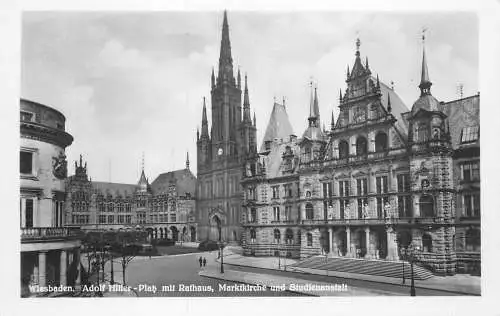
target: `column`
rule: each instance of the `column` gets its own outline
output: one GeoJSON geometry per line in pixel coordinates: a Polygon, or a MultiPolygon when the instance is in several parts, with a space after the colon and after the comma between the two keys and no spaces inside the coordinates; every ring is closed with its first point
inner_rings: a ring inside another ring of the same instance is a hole
{"type": "Polygon", "coordinates": [[[346,252],[346,257],[352,257],[351,246],[351,242],[350,237],[351,237],[350,227],[346,227],[346,252]]]}
{"type": "Polygon", "coordinates": [[[66,275],[67,267],[67,251],[63,249],[62,248],[60,255],[60,280],[59,284],[62,285],[67,285],[67,279],[66,275]]]}
{"type": "Polygon", "coordinates": [[[386,230],[387,240],[387,249],[388,253],[386,259],[394,261],[398,260],[397,248],[396,239],[396,235],[393,228],[389,226],[386,230]]]}
{"type": "Polygon", "coordinates": [[[372,257],[371,249],[370,238],[370,229],[371,228],[367,227],[365,229],[365,237],[366,251],[365,258],[367,259],[371,259],[372,257]]]}
{"type": "Polygon", "coordinates": [[[333,229],[330,227],[328,231],[329,231],[329,253],[331,257],[333,254],[333,229]]]}
{"type": "Polygon", "coordinates": [[[39,274],[39,278],[38,282],[40,286],[46,286],[46,256],[47,252],[45,251],[41,251],[39,252],[38,253],[38,258],[39,274]]]}

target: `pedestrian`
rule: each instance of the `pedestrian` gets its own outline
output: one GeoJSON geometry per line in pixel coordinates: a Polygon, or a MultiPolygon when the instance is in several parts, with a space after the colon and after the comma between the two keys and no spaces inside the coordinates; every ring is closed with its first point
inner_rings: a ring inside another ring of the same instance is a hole
{"type": "Polygon", "coordinates": [[[205,267],[207,262],[206,258],[204,256],[203,261],[203,267],[205,267]]]}
{"type": "Polygon", "coordinates": [[[202,264],[203,260],[201,256],[200,255],[198,262],[199,260],[200,269],[202,266],[202,264]]]}

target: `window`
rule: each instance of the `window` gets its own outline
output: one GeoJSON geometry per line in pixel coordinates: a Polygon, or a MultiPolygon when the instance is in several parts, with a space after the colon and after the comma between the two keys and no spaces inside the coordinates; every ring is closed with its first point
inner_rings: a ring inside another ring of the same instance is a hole
{"type": "Polygon", "coordinates": [[[419,203],[420,207],[420,211],[421,217],[435,217],[436,215],[434,211],[434,201],[432,196],[428,195],[423,195],[425,196],[420,197],[419,203]]]}
{"type": "Polygon", "coordinates": [[[468,217],[476,217],[480,216],[480,195],[478,194],[464,194],[463,199],[463,216],[468,217]]]}
{"type": "Polygon", "coordinates": [[[288,228],[285,233],[286,239],[286,244],[293,244],[293,233],[292,229],[288,228]]]}
{"type": "Polygon", "coordinates": [[[108,223],[113,224],[114,222],[114,215],[108,215],[108,223]]]}
{"type": "Polygon", "coordinates": [[[285,184],[285,191],[286,197],[293,197],[293,195],[292,184],[288,183],[290,184],[285,184]]]}
{"type": "Polygon", "coordinates": [[[309,204],[306,204],[306,218],[307,220],[311,220],[314,219],[314,214],[313,205],[311,203],[307,203],[309,204]]]}
{"type": "Polygon", "coordinates": [[[387,138],[387,134],[383,132],[381,132],[377,134],[375,138],[375,151],[378,152],[382,152],[387,150],[387,142],[388,144],[387,138]]]}
{"type": "Polygon", "coordinates": [[[113,203],[108,203],[107,206],[107,212],[113,212],[113,203]]]}
{"type": "Polygon", "coordinates": [[[250,241],[251,243],[255,243],[256,241],[256,233],[255,229],[250,229],[250,241]]]}
{"type": "Polygon", "coordinates": [[[380,218],[384,218],[388,216],[387,212],[386,211],[386,204],[390,203],[389,202],[389,198],[387,197],[378,197],[377,200],[377,217],[380,218]]]}
{"type": "Polygon", "coordinates": [[[308,247],[312,247],[312,242],[313,238],[311,233],[307,233],[307,245],[308,247]]]}
{"type": "Polygon", "coordinates": [[[278,243],[279,244],[280,242],[281,234],[279,230],[277,229],[275,229],[274,232],[274,243],[278,243]]]}
{"type": "Polygon", "coordinates": [[[365,208],[368,203],[368,199],[366,198],[360,198],[357,200],[358,208],[358,218],[360,219],[365,218],[367,214],[364,213],[366,213],[365,210],[367,208],[365,208]]]}
{"type": "Polygon", "coordinates": [[[349,196],[349,181],[339,181],[339,192],[340,196],[349,196]]]}
{"type": "Polygon", "coordinates": [[[275,199],[279,198],[279,186],[273,186],[272,189],[272,198],[275,199]]]}
{"type": "Polygon", "coordinates": [[[349,200],[345,199],[341,199],[340,201],[339,199],[340,209],[340,218],[343,219],[345,218],[345,212],[349,207],[349,200]]]}
{"type": "Polygon", "coordinates": [[[34,217],[34,206],[33,199],[26,199],[25,202],[25,223],[24,227],[28,228],[32,228],[33,227],[34,217]]]}
{"type": "Polygon", "coordinates": [[[176,214],[175,213],[171,213],[170,216],[170,222],[176,222],[176,214]]]}
{"type": "Polygon", "coordinates": [[[464,181],[468,181],[479,180],[480,178],[479,163],[478,161],[474,161],[472,162],[468,162],[464,163],[461,165],[462,173],[462,178],[464,181]]]}
{"type": "Polygon", "coordinates": [[[126,215],[125,218],[125,222],[128,224],[132,223],[131,222],[131,215],[126,215]]]}
{"type": "Polygon", "coordinates": [[[407,174],[398,174],[397,176],[397,180],[398,192],[409,192],[410,190],[410,186],[409,175],[407,174]]]}
{"type": "Polygon", "coordinates": [[[106,215],[99,215],[99,224],[103,224],[106,223],[106,215]]]}
{"type": "Polygon", "coordinates": [[[422,237],[423,252],[432,252],[432,237],[428,234],[424,234],[422,237]]]}
{"type": "Polygon", "coordinates": [[[422,122],[419,123],[418,122],[415,128],[415,136],[416,142],[424,142],[428,140],[428,129],[426,124],[422,122]]]}
{"type": "Polygon", "coordinates": [[[100,212],[104,212],[105,210],[104,204],[101,202],[99,202],[98,207],[98,211],[100,212]]]}
{"type": "Polygon", "coordinates": [[[280,221],[280,208],[278,207],[273,207],[273,220],[276,221],[280,221]]]}
{"type": "Polygon", "coordinates": [[[461,142],[462,143],[466,143],[473,142],[477,140],[478,140],[479,134],[479,127],[477,126],[474,126],[470,127],[466,127],[462,129],[461,142]]]}
{"type": "Polygon", "coordinates": [[[24,111],[20,111],[20,121],[26,121],[33,122],[34,120],[34,113],[24,111]]]}
{"type": "Polygon", "coordinates": [[[361,196],[366,195],[367,195],[367,179],[365,178],[363,179],[357,179],[357,195],[361,196]]]}
{"type": "Polygon", "coordinates": [[[290,221],[292,220],[292,207],[290,206],[285,206],[285,220],[290,221]]]}
{"type": "Polygon", "coordinates": [[[339,158],[342,159],[347,158],[349,155],[349,145],[347,141],[343,140],[339,142],[339,158]]]}
{"type": "Polygon", "coordinates": [[[381,177],[376,177],[376,186],[377,194],[383,194],[388,192],[388,187],[387,176],[379,176],[381,177]]]}
{"type": "Polygon", "coordinates": [[[33,174],[33,152],[21,151],[20,154],[20,173],[23,174],[33,174]]]}
{"type": "Polygon", "coordinates": [[[358,137],[356,141],[356,155],[360,156],[361,155],[366,155],[367,153],[367,141],[365,137],[358,137]]]}
{"type": "Polygon", "coordinates": [[[403,218],[404,217],[411,217],[411,197],[409,196],[398,196],[398,211],[399,217],[403,218]]]}
{"type": "Polygon", "coordinates": [[[478,252],[481,250],[480,231],[481,230],[475,229],[468,229],[465,235],[465,245],[466,251],[478,252]]]}
{"type": "Polygon", "coordinates": [[[256,188],[251,187],[251,189],[250,187],[248,191],[249,193],[249,199],[252,200],[256,200],[255,189],[256,188]]]}
{"type": "Polygon", "coordinates": [[[251,214],[250,221],[251,223],[255,223],[257,220],[257,212],[255,208],[252,208],[251,210],[251,214]]]}
{"type": "Polygon", "coordinates": [[[323,183],[323,197],[325,198],[329,197],[330,199],[333,195],[333,188],[332,183],[328,182],[329,183],[323,183]]]}
{"type": "Polygon", "coordinates": [[[125,222],[124,217],[124,215],[118,215],[118,223],[121,224],[125,222]]]}

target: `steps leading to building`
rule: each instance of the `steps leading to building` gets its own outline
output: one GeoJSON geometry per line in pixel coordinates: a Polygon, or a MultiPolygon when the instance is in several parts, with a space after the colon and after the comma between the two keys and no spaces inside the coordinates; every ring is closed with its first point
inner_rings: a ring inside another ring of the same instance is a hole
{"type": "MultiPolygon", "coordinates": [[[[316,256],[301,261],[295,264],[291,265],[291,267],[305,268],[323,270],[362,274],[380,276],[399,278],[403,278],[403,264],[404,266],[404,274],[405,278],[411,278],[411,265],[407,262],[402,262],[375,260],[334,257],[326,259],[324,256],[316,256]]],[[[414,265],[414,278],[417,280],[426,280],[434,275],[428,270],[418,265],[414,265]]]]}

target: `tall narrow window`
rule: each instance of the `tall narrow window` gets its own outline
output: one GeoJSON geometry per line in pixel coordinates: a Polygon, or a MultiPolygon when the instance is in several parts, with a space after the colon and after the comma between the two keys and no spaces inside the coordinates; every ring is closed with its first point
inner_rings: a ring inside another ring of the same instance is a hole
{"type": "Polygon", "coordinates": [[[367,193],[367,179],[365,178],[363,179],[357,179],[357,194],[360,196],[366,195],[367,193]]]}
{"type": "Polygon", "coordinates": [[[387,134],[383,132],[381,132],[377,134],[375,138],[375,151],[378,152],[382,152],[387,150],[387,134]]]}
{"type": "Polygon", "coordinates": [[[377,194],[383,194],[388,192],[388,187],[387,176],[381,176],[376,178],[376,186],[377,194]]]}
{"type": "Polygon", "coordinates": [[[311,220],[314,219],[314,214],[313,205],[311,203],[307,203],[309,204],[306,204],[306,218],[307,220],[311,220]]]}
{"type": "Polygon", "coordinates": [[[273,207],[273,215],[274,221],[280,221],[280,208],[278,207],[273,207]]]}
{"type": "Polygon", "coordinates": [[[349,145],[347,141],[343,140],[339,142],[339,158],[342,159],[347,158],[349,155],[349,145]]]}
{"type": "Polygon", "coordinates": [[[33,153],[31,152],[21,151],[20,154],[20,173],[23,174],[32,174],[33,172],[33,153]]]}
{"type": "Polygon", "coordinates": [[[33,199],[26,199],[25,202],[25,227],[27,228],[31,228],[33,227],[34,215],[34,207],[33,199]]]}
{"type": "Polygon", "coordinates": [[[308,247],[312,247],[313,243],[313,237],[311,233],[307,233],[307,245],[308,247]]]}
{"type": "Polygon", "coordinates": [[[397,180],[398,192],[408,192],[410,191],[410,187],[409,176],[408,174],[398,174],[397,176],[397,180]]]}

